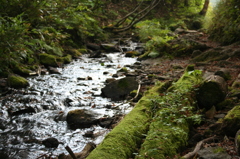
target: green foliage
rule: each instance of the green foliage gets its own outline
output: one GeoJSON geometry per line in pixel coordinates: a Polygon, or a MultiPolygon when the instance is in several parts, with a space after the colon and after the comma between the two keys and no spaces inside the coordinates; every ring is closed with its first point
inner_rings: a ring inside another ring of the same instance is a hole
{"type": "Polygon", "coordinates": [[[239,0],[231,0],[225,1],[220,1],[219,2],[215,8],[214,7],[213,14],[212,23],[210,24],[208,28],[208,32],[211,34],[211,38],[224,44],[229,44],[236,41],[240,40],[240,5],[239,0]]]}
{"type": "Polygon", "coordinates": [[[152,98],[152,108],[151,112],[153,117],[150,125],[150,129],[144,142],[141,146],[139,154],[136,158],[140,159],[143,158],[159,158],[157,159],[173,158],[179,148],[186,145],[188,137],[189,126],[194,123],[199,123],[201,120],[201,116],[196,113],[195,102],[195,91],[193,86],[199,83],[201,78],[201,71],[197,70],[193,70],[193,66],[188,66],[183,76],[166,91],[162,92],[162,90],[159,95],[152,98]]]}
{"type": "Polygon", "coordinates": [[[165,46],[169,40],[170,40],[174,38],[171,36],[169,36],[170,30],[163,24],[161,24],[161,21],[155,19],[153,20],[148,20],[140,22],[135,26],[139,29],[139,33],[140,39],[144,42],[146,42],[146,48],[149,54],[148,55],[148,56],[153,57],[157,57],[161,54],[160,53],[157,49],[165,46]]]}
{"type": "Polygon", "coordinates": [[[0,75],[5,74],[4,72],[10,72],[13,67],[13,63],[32,64],[38,62],[38,54],[45,53],[62,57],[66,55],[68,50],[75,47],[77,49],[83,45],[86,39],[90,37],[99,38],[99,37],[104,38],[102,30],[99,26],[97,21],[93,18],[94,14],[91,10],[96,1],[84,0],[79,3],[79,0],[58,0],[50,1],[42,0],[44,1],[34,0],[16,0],[8,1],[0,0],[0,43],[0,75]]]}

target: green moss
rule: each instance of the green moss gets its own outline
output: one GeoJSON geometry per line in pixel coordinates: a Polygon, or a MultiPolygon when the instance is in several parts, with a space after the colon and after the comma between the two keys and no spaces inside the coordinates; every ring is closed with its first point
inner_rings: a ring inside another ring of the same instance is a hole
{"type": "Polygon", "coordinates": [[[215,148],[213,152],[216,153],[222,153],[227,151],[225,149],[221,147],[216,147],[218,148],[215,148]]]}
{"type": "Polygon", "coordinates": [[[136,158],[150,158],[164,159],[169,157],[171,158],[176,155],[179,148],[185,146],[188,138],[189,125],[194,122],[199,122],[201,118],[193,111],[195,108],[195,101],[192,90],[192,87],[197,84],[201,81],[201,72],[197,70],[193,71],[188,70],[192,70],[192,66],[188,66],[184,74],[176,83],[171,86],[167,93],[153,99],[154,107],[153,111],[157,111],[150,125],[150,129],[144,142],[141,147],[139,154],[136,158]]]}
{"type": "Polygon", "coordinates": [[[149,158],[163,159],[174,156],[179,148],[185,145],[188,138],[189,125],[193,122],[199,120],[199,116],[193,112],[194,106],[192,94],[194,93],[188,91],[192,89],[193,85],[197,84],[202,73],[197,70],[193,71],[190,65],[186,70],[184,76],[172,86],[172,91],[164,92],[171,84],[171,82],[161,83],[157,83],[152,89],[148,90],[130,113],[126,115],[124,119],[107,135],[102,143],[94,150],[90,154],[86,159],[109,159],[107,158],[118,159],[135,158],[133,154],[138,154],[136,158],[149,158]],[[167,93],[164,95],[158,94],[160,90],[162,94],[167,93]],[[140,151],[137,150],[141,145],[140,151]],[[142,145],[140,144],[144,141],[142,145]],[[192,98],[190,101],[189,98],[192,98]]]}
{"type": "Polygon", "coordinates": [[[56,58],[57,62],[64,63],[62,64],[67,64],[71,62],[72,60],[72,56],[70,55],[68,55],[64,57],[58,57],[56,58]]]}
{"type": "Polygon", "coordinates": [[[14,65],[14,66],[12,70],[14,73],[24,76],[28,76],[30,72],[31,74],[31,71],[30,70],[25,67],[27,66],[21,66],[18,64],[14,65]]]}
{"type": "Polygon", "coordinates": [[[40,63],[44,65],[49,66],[57,67],[58,66],[57,62],[56,58],[57,60],[56,56],[47,54],[45,53],[43,53],[39,55],[40,63]]]}
{"type": "Polygon", "coordinates": [[[138,151],[137,149],[141,143],[147,132],[150,120],[152,115],[151,108],[151,100],[150,100],[152,97],[157,95],[157,90],[158,90],[160,86],[158,85],[153,88],[145,93],[145,96],[139,101],[131,112],[125,116],[123,120],[106,136],[104,140],[96,149],[91,152],[87,159],[111,159],[122,159],[131,158],[133,155],[133,153],[138,151]]]}
{"type": "Polygon", "coordinates": [[[223,125],[223,130],[225,134],[226,132],[226,135],[233,136],[235,136],[237,131],[240,129],[240,105],[236,106],[228,112],[226,116],[221,120],[218,121],[218,123],[222,123],[223,125]]]}
{"type": "Polygon", "coordinates": [[[129,70],[125,67],[124,67],[119,70],[117,71],[119,72],[123,72],[127,73],[128,71],[129,70]]]}
{"type": "Polygon", "coordinates": [[[10,87],[17,88],[24,88],[28,86],[29,86],[29,85],[28,81],[24,78],[20,76],[16,75],[9,75],[8,80],[7,78],[7,82],[10,87]]]}
{"type": "Polygon", "coordinates": [[[235,88],[240,88],[240,80],[237,80],[233,82],[232,87],[235,88]]]}
{"type": "Polygon", "coordinates": [[[216,106],[217,110],[220,110],[227,107],[229,108],[234,106],[234,102],[233,99],[228,99],[224,100],[224,101],[217,104],[216,106]]]}

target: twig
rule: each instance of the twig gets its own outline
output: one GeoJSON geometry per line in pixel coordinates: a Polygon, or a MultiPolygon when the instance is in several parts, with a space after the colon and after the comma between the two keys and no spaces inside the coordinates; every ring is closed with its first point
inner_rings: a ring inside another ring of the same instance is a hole
{"type": "Polygon", "coordinates": [[[138,89],[136,94],[135,97],[130,100],[131,101],[132,101],[138,97],[140,91],[141,85],[139,81],[138,89]]]}
{"type": "Polygon", "coordinates": [[[65,148],[73,159],[77,159],[75,155],[69,146],[66,146],[65,148]]]}
{"type": "Polygon", "coordinates": [[[216,136],[211,136],[213,137],[210,137],[199,142],[197,144],[195,147],[194,151],[190,152],[182,157],[185,159],[190,159],[194,157],[195,155],[200,149],[204,143],[214,139],[216,136]]]}

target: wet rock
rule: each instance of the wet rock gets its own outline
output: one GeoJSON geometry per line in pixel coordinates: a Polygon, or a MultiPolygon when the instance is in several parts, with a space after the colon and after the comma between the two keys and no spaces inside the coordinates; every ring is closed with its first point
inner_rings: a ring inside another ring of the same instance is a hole
{"type": "Polygon", "coordinates": [[[116,116],[105,118],[100,118],[99,120],[99,124],[101,127],[108,128],[113,128],[115,124],[116,124],[121,120],[123,115],[116,115],[116,116]]]}
{"type": "Polygon", "coordinates": [[[17,110],[14,110],[10,108],[8,110],[8,114],[12,116],[13,116],[29,113],[36,113],[35,109],[32,107],[25,107],[25,108],[17,110]]]}
{"type": "Polygon", "coordinates": [[[9,87],[16,88],[25,88],[29,86],[29,85],[28,81],[24,78],[20,76],[12,74],[13,75],[9,75],[9,77],[7,79],[7,83],[9,87]]]}
{"type": "Polygon", "coordinates": [[[92,138],[94,134],[93,135],[94,131],[88,131],[82,136],[92,138]]]}
{"type": "Polygon", "coordinates": [[[52,138],[48,138],[42,141],[42,143],[45,147],[50,148],[57,148],[59,144],[59,142],[56,138],[50,137],[52,138]]]}
{"type": "Polygon", "coordinates": [[[116,43],[112,43],[110,44],[101,44],[101,47],[104,51],[109,53],[114,52],[120,52],[118,45],[116,43]]]}
{"type": "Polygon", "coordinates": [[[101,95],[104,97],[110,98],[114,101],[117,101],[125,99],[129,93],[133,90],[137,89],[138,87],[138,82],[134,79],[136,78],[130,77],[126,77],[119,80],[114,81],[108,84],[103,88],[101,89],[102,93],[101,95]]]}
{"type": "Polygon", "coordinates": [[[54,74],[61,74],[57,68],[52,67],[48,67],[49,73],[54,74]]]}
{"type": "Polygon", "coordinates": [[[7,121],[4,119],[0,118],[0,128],[1,130],[5,130],[7,127],[7,121]]]}
{"type": "Polygon", "coordinates": [[[73,100],[69,98],[66,98],[63,102],[65,106],[69,106],[68,107],[72,105],[71,102],[73,102],[73,100]]]}
{"type": "Polygon", "coordinates": [[[206,148],[205,148],[199,151],[198,154],[199,158],[204,159],[231,159],[231,156],[228,154],[226,152],[222,147],[208,147],[206,148]]]}
{"type": "MultiPolygon", "coordinates": [[[[216,75],[212,75],[208,77],[207,77],[201,85],[200,84],[199,90],[197,95],[197,99],[199,107],[202,108],[210,109],[213,105],[216,105],[221,102],[224,101],[225,98],[228,90],[226,81],[221,77],[216,75]]],[[[217,110],[219,109],[217,108],[216,108],[217,110]]]]}
{"type": "Polygon", "coordinates": [[[10,159],[9,155],[5,152],[7,151],[1,150],[0,153],[0,158],[3,159],[10,159]]]}
{"type": "Polygon", "coordinates": [[[83,128],[87,128],[98,123],[98,119],[94,116],[94,113],[86,110],[80,109],[76,109],[78,110],[73,110],[68,112],[67,116],[67,120],[66,118],[68,124],[71,129],[83,128]]]}

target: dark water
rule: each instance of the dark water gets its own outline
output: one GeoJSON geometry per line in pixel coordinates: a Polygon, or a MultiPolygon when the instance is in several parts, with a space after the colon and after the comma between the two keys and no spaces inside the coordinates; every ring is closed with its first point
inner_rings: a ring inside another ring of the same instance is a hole
{"type": "Polygon", "coordinates": [[[115,103],[108,99],[100,97],[101,91],[105,84],[104,81],[112,76],[117,70],[126,65],[131,65],[137,61],[133,58],[127,58],[121,53],[112,53],[106,55],[106,57],[91,59],[86,55],[68,65],[64,66],[64,68],[58,68],[61,74],[54,74],[37,76],[28,78],[31,86],[25,90],[12,90],[12,93],[0,98],[1,109],[0,116],[0,133],[1,137],[0,142],[0,147],[1,153],[4,153],[10,156],[10,158],[17,159],[37,158],[42,155],[45,154],[49,155],[51,152],[53,157],[63,153],[68,154],[64,147],[67,145],[75,152],[80,152],[88,142],[92,142],[99,144],[110,130],[96,125],[96,126],[90,128],[73,130],[69,129],[65,120],[68,111],[76,109],[87,109],[92,111],[92,113],[100,117],[110,117],[117,113],[128,113],[131,109],[128,103],[124,104],[119,103],[115,103]],[[55,149],[50,149],[38,142],[50,137],[56,138],[62,143],[55,149]],[[87,138],[83,136],[88,130],[94,130],[94,133],[100,133],[101,135],[95,139],[87,138]],[[9,115],[9,109],[12,112],[18,112],[22,110],[26,111],[26,108],[28,113],[9,115]]]}

